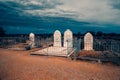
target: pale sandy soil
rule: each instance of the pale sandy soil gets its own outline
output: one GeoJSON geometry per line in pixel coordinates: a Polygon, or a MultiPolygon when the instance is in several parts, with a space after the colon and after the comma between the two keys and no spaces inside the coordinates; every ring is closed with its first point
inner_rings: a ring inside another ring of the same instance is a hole
{"type": "Polygon", "coordinates": [[[30,51],[15,51],[3,49],[0,49],[0,80],[120,80],[120,66],[117,66],[109,64],[99,64],[94,62],[76,61],[72,61],[71,59],[67,58],[58,57],[44,56],[40,56],[30,55],[30,51]]]}

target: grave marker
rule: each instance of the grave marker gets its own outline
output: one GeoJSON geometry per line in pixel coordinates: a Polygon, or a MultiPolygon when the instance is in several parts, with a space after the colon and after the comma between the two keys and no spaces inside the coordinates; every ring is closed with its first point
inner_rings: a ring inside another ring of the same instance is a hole
{"type": "Polygon", "coordinates": [[[61,47],[61,34],[59,30],[56,30],[54,33],[54,47],[61,47]]]}
{"type": "Polygon", "coordinates": [[[68,28],[64,33],[64,47],[66,47],[73,48],[73,35],[72,30],[71,32],[68,28]]]}
{"type": "Polygon", "coordinates": [[[85,34],[84,39],[84,50],[93,50],[93,38],[92,34],[88,32],[89,33],[85,34]]]}
{"type": "Polygon", "coordinates": [[[31,48],[34,48],[35,44],[35,35],[32,33],[30,33],[29,36],[30,43],[29,44],[31,48]]]}

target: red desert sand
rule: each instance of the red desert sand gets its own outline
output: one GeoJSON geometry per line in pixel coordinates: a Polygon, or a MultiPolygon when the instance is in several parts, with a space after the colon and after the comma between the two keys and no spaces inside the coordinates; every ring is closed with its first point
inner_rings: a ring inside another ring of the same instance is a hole
{"type": "Polygon", "coordinates": [[[69,58],[58,57],[46,56],[30,55],[30,51],[16,51],[4,49],[0,49],[0,80],[120,80],[120,66],[118,66],[110,64],[100,64],[95,62],[79,61],[74,61],[69,58]]]}

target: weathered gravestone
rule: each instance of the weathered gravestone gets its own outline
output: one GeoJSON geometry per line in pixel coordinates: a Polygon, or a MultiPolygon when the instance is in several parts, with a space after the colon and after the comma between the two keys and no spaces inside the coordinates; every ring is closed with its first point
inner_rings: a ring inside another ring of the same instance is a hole
{"type": "Polygon", "coordinates": [[[54,33],[54,45],[52,46],[57,47],[61,47],[61,34],[59,30],[56,30],[54,33]]]}
{"type": "Polygon", "coordinates": [[[35,35],[32,33],[30,33],[29,36],[30,43],[29,44],[31,48],[34,48],[35,44],[35,35]]]}
{"type": "Polygon", "coordinates": [[[64,47],[68,47],[66,48],[70,47],[68,48],[73,48],[73,35],[72,30],[71,32],[68,28],[64,33],[64,47]]]}
{"type": "Polygon", "coordinates": [[[85,34],[84,39],[84,50],[93,50],[93,38],[92,34],[88,32],[89,33],[85,34]]]}

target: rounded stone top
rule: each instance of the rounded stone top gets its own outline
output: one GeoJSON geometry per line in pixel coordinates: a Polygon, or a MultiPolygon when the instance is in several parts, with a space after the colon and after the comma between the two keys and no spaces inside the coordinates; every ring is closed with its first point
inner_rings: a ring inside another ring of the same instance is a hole
{"type": "Polygon", "coordinates": [[[66,34],[72,34],[72,31],[69,29],[68,29],[63,33],[66,34]]]}
{"type": "Polygon", "coordinates": [[[93,39],[93,35],[89,32],[85,34],[84,38],[85,40],[88,39],[93,39]]]}
{"type": "Polygon", "coordinates": [[[34,37],[34,33],[30,33],[29,36],[30,37],[34,37]]]}
{"type": "Polygon", "coordinates": [[[54,33],[54,35],[58,34],[56,35],[61,35],[61,32],[58,30],[57,29],[54,33]]]}
{"type": "Polygon", "coordinates": [[[89,32],[84,35],[86,36],[94,36],[89,32]]]}

